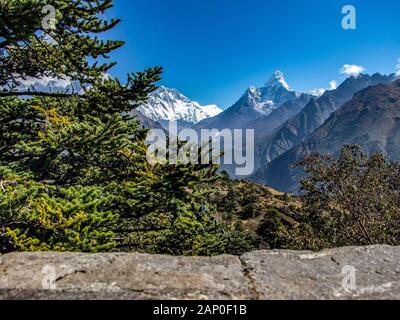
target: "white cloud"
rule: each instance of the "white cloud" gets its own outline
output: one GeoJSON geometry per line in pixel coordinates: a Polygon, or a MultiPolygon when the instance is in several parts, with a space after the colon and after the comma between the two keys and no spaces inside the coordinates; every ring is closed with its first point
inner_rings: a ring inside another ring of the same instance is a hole
{"type": "Polygon", "coordinates": [[[313,95],[318,97],[323,95],[327,90],[333,90],[337,89],[337,82],[335,80],[331,80],[329,83],[329,88],[316,88],[309,91],[309,93],[313,95]]]}
{"type": "Polygon", "coordinates": [[[399,78],[400,76],[400,57],[398,60],[398,64],[396,66],[396,74],[399,78]]]}
{"type": "Polygon", "coordinates": [[[340,73],[345,75],[348,76],[354,76],[356,77],[363,72],[366,71],[366,68],[362,66],[351,64],[345,64],[339,69],[340,73]]]}
{"type": "Polygon", "coordinates": [[[333,90],[337,89],[338,86],[337,81],[333,80],[332,80],[329,82],[330,90],[333,90]]]}
{"type": "Polygon", "coordinates": [[[309,91],[309,93],[313,95],[318,97],[321,96],[322,96],[322,94],[327,90],[323,88],[316,88],[309,91]]]}

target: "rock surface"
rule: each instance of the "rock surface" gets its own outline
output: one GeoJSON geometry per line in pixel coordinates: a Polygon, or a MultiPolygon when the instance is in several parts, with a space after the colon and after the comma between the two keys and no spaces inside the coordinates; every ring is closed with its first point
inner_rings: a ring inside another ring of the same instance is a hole
{"type": "Polygon", "coordinates": [[[80,253],[13,253],[0,256],[0,299],[214,299],[218,300],[227,299],[400,299],[400,247],[380,246],[352,247],[328,250],[317,253],[273,250],[252,252],[239,257],[232,256],[204,257],[176,257],[130,253],[84,254],[80,253]]]}

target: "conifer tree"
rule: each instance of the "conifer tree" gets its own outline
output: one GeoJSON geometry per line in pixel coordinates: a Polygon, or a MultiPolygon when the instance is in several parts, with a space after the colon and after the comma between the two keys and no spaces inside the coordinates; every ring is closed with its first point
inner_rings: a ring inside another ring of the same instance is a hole
{"type": "Polygon", "coordinates": [[[130,113],[133,108],[146,100],[149,93],[153,91],[162,71],[159,67],[128,75],[125,83],[106,74],[115,64],[109,60],[110,53],[124,44],[120,41],[100,40],[99,35],[117,26],[119,20],[106,21],[103,14],[113,5],[111,0],[0,0],[0,85],[0,234],[2,251],[17,250],[94,251],[116,249],[123,250],[137,250],[146,252],[196,255],[221,253],[226,251],[229,236],[213,217],[214,209],[206,200],[199,186],[218,178],[214,166],[194,166],[178,164],[150,165],[146,159],[147,148],[144,142],[147,132],[130,113]],[[79,92],[39,92],[32,90],[20,91],[21,80],[51,78],[77,81],[83,89],[79,92]],[[42,8],[51,4],[56,10],[54,28],[43,28],[42,8]]]}

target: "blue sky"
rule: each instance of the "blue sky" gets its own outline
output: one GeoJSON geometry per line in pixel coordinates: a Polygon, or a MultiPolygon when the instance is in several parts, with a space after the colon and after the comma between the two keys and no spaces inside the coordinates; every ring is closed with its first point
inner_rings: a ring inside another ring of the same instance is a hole
{"type": "Polygon", "coordinates": [[[163,79],[160,84],[177,89],[190,98],[204,104],[215,103],[225,109],[235,102],[248,86],[261,86],[276,69],[282,70],[292,88],[301,91],[307,91],[314,88],[327,87],[332,79],[340,83],[346,77],[338,71],[345,64],[353,64],[365,67],[368,73],[380,72],[385,73],[394,72],[400,53],[400,1],[396,0],[184,0],[114,0],[115,6],[106,17],[121,17],[122,23],[108,36],[126,41],[126,45],[113,54],[112,58],[120,63],[111,73],[122,77],[128,72],[141,70],[147,67],[159,65],[164,67],[163,79]],[[357,30],[343,30],[341,26],[341,8],[347,4],[353,5],[357,11],[357,30]]]}

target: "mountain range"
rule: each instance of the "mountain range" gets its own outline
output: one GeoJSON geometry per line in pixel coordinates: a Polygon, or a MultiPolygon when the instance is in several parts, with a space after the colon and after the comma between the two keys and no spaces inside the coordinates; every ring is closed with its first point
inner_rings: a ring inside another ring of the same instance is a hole
{"type": "MultiPolygon", "coordinates": [[[[393,76],[385,78],[379,78],[385,83],[372,85],[358,92],[346,103],[330,115],[326,121],[302,141],[257,171],[250,179],[257,182],[267,184],[282,191],[293,192],[298,191],[298,179],[302,174],[301,170],[293,166],[307,155],[315,152],[326,154],[338,155],[342,147],[347,144],[358,144],[368,153],[382,153],[392,160],[400,160],[400,79],[390,83],[393,76]]],[[[353,84],[355,79],[352,79],[353,84]]]]}
{"type": "MultiPolygon", "coordinates": [[[[255,129],[255,173],[245,179],[268,185],[282,191],[295,192],[298,187],[298,178],[302,173],[292,166],[307,154],[314,151],[337,154],[345,143],[358,143],[371,152],[378,151],[386,153],[392,159],[400,149],[395,147],[396,133],[392,138],[384,132],[383,123],[377,119],[374,123],[374,115],[370,109],[361,110],[365,115],[364,122],[357,130],[357,136],[351,133],[357,123],[346,123],[346,116],[339,116],[354,99],[359,99],[359,93],[372,90],[363,100],[379,102],[372,96],[387,93],[383,88],[390,87],[389,91],[393,93],[392,83],[396,80],[396,74],[384,75],[377,73],[372,75],[362,74],[345,79],[336,89],[326,91],[320,96],[295,91],[290,88],[282,72],[276,70],[262,87],[258,88],[253,86],[247,89],[235,104],[223,111],[213,105],[211,109],[216,110],[215,114],[205,112],[206,108],[194,103],[174,89],[160,88],[150,96],[149,102],[138,110],[145,116],[165,126],[164,121],[176,120],[181,127],[191,127],[199,132],[203,129],[255,129]],[[377,124],[372,134],[364,123],[377,124]],[[334,139],[332,132],[341,132],[341,137],[334,139]],[[338,122],[332,122],[332,117],[339,117],[338,122]],[[322,132],[326,132],[326,137],[321,139],[322,132]],[[373,90],[377,86],[377,90],[373,90]]],[[[235,165],[222,165],[221,169],[235,179],[235,165]]],[[[384,113],[380,116],[384,118],[389,114],[384,113]]],[[[391,99],[395,99],[394,93],[391,99]]]]}
{"type": "MultiPolygon", "coordinates": [[[[385,75],[377,73],[372,75],[362,74],[345,79],[336,89],[327,91],[320,96],[295,91],[290,88],[282,72],[276,70],[262,87],[249,87],[234,105],[224,111],[215,105],[203,106],[191,100],[175,89],[170,89],[162,86],[150,94],[147,103],[131,111],[146,128],[165,128],[170,121],[177,121],[179,128],[192,128],[198,131],[202,129],[255,129],[255,172],[245,179],[268,185],[281,191],[298,192],[298,180],[303,172],[293,166],[305,156],[313,152],[327,153],[337,155],[344,144],[360,144],[368,153],[381,152],[394,160],[400,159],[400,83],[395,74],[385,75]]],[[[81,90],[79,84],[66,81],[57,81],[49,79],[41,82],[25,81],[23,90],[77,92],[81,90]]],[[[226,171],[234,178],[235,165],[223,165],[221,169],[226,171]]]]}
{"type": "Polygon", "coordinates": [[[263,132],[270,132],[298,111],[311,99],[312,95],[301,93],[291,90],[284,77],[282,71],[276,71],[268,80],[263,87],[257,88],[253,86],[247,89],[237,102],[232,106],[217,116],[202,121],[194,126],[193,128],[199,131],[202,129],[215,129],[222,130],[226,128],[231,129],[254,129],[263,132]],[[280,112],[276,111],[284,105],[287,112],[280,112]]]}
{"type": "Polygon", "coordinates": [[[149,95],[147,103],[144,104],[137,109],[141,113],[146,117],[151,119],[159,123],[165,127],[167,127],[169,121],[176,121],[179,128],[190,127],[205,119],[216,116],[223,111],[216,105],[209,105],[203,106],[198,103],[191,100],[179,92],[175,89],[172,89],[161,86],[149,95]]]}
{"type": "Polygon", "coordinates": [[[273,160],[300,143],[325,122],[332,113],[340,108],[343,104],[351,99],[355,93],[369,86],[384,83],[389,83],[395,80],[395,74],[387,76],[378,74],[371,75],[362,74],[356,77],[352,76],[348,78],[334,90],[326,91],[319,99],[312,98],[299,113],[284,123],[271,134],[268,132],[258,134],[256,140],[256,151],[258,155],[260,165],[264,165],[273,160]]]}
{"type": "Polygon", "coordinates": [[[79,81],[72,81],[69,79],[53,79],[55,78],[47,78],[40,79],[32,78],[28,78],[24,80],[20,80],[20,86],[18,87],[18,91],[25,92],[33,91],[40,92],[46,92],[50,93],[54,92],[75,93],[82,93],[82,88],[79,81]]]}
{"type": "MultiPolygon", "coordinates": [[[[352,76],[346,79],[340,86],[333,90],[326,91],[319,97],[306,93],[301,93],[291,90],[281,71],[276,71],[270,78],[263,87],[259,88],[250,87],[234,105],[219,115],[202,121],[192,128],[199,130],[204,129],[255,129],[255,152],[254,156],[255,169],[260,170],[273,160],[300,143],[326,121],[331,114],[340,108],[343,104],[351,99],[355,93],[369,86],[384,83],[390,83],[395,79],[395,75],[386,76],[381,74],[352,76]]],[[[222,165],[222,169],[234,177],[235,165],[222,165]]],[[[260,181],[263,170],[256,175],[248,178],[260,181]]]]}
{"type": "MultiPolygon", "coordinates": [[[[136,116],[143,126],[153,129],[158,128],[167,127],[169,121],[177,121],[180,128],[191,127],[202,120],[218,115],[222,110],[216,105],[207,105],[203,106],[196,102],[191,100],[179,92],[175,89],[171,89],[161,86],[149,95],[148,101],[137,108],[132,110],[130,113],[136,116]]],[[[77,93],[82,93],[82,88],[78,81],[71,81],[68,79],[60,79],[47,78],[43,79],[32,79],[22,80],[18,90],[21,91],[52,92],[77,93]]]]}

